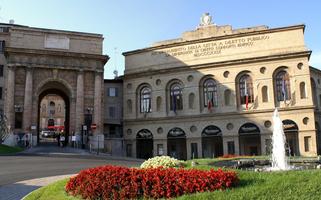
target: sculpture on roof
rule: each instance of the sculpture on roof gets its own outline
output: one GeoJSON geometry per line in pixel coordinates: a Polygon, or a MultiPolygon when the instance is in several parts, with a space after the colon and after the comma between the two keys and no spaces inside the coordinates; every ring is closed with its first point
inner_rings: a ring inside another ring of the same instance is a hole
{"type": "Polygon", "coordinates": [[[201,16],[200,21],[200,25],[198,26],[208,26],[213,24],[212,21],[212,17],[209,13],[205,13],[201,16]]]}

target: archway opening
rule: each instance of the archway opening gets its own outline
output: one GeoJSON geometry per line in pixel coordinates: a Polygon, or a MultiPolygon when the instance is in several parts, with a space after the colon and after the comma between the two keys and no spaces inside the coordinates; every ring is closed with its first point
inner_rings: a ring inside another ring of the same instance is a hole
{"type": "Polygon", "coordinates": [[[256,125],[252,123],[246,123],[242,125],[239,130],[239,139],[240,155],[261,155],[261,139],[260,130],[257,125],[256,125]]]}
{"type": "Polygon", "coordinates": [[[59,87],[52,87],[57,85],[56,83],[54,84],[46,84],[46,86],[39,95],[38,102],[38,121],[37,140],[38,145],[51,145],[66,146],[69,141],[70,101],[69,96],[63,90],[64,86],[58,83],[59,87]]]}
{"type": "Polygon", "coordinates": [[[300,153],[299,152],[299,148],[298,131],[298,127],[296,123],[294,121],[290,120],[284,120],[282,121],[283,125],[283,128],[286,139],[286,151],[288,155],[294,156],[296,155],[297,157],[300,153]]]}
{"type": "Polygon", "coordinates": [[[186,135],[185,133],[182,129],[178,128],[173,128],[168,133],[167,138],[167,142],[168,156],[176,158],[180,160],[185,160],[187,159],[186,140],[186,135]]]}
{"type": "Polygon", "coordinates": [[[136,157],[138,158],[147,159],[153,157],[153,137],[152,133],[148,130],[147,129],[143,129],[139,131],[136,136],[136,149],[137,153],[136,157]]]}
{"type": "Polygon", "coordinates": [[[202,150],[203,158],[209,158],[218,157],[223,155],[223,145],[222,132],[220,128],[216,126],[212,125],[205,127],[204,130],[202,132],[202,150]]]}

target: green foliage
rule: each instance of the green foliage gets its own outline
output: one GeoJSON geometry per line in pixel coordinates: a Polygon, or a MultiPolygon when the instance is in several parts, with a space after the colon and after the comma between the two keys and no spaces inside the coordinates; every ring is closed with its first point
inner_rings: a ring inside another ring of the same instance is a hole
{"type": "Polygon", "coordinates": [[[166,168],[175,167],[179,167],[183,162],[178,160],[174,158],[172,158],[168,156],[158,156],[151,158],[147,160],[143,163],[141,164],[141,168],[153,168],[162,167],[166,168]]]}
{"type": "Polygon", "coordinates": [[[19,147],[13,147],[1,144],[0,145],[0,154],[5,154],[16,153],[22,151],[23,149],[19,147]]]}
{"type": "Polygon", "coordinates": [[[38,189],[28,195],[24,200],[49,200],[47,199],[54,200],[80,200],[80,198],[77,198],[69,195],[65,192],[65,188],[64,188],[66,184],[69,179],[63,179],[65,180],[61,180],[49,185],[38,189]]]}
{"type": "Polygon", "coordinates": [[[314,200],[320,199],[321,193],[321,170],[311,170],[309,171],[298,171],[276,172],[253,172],[239,171],[238,173],[241,181],[239,186],[230,190],[201,193],[196,194],[192,195],[186,195],[179,198],[180,200],[199,199],[234,200],[294,200],[305,199],[314,200]]]}

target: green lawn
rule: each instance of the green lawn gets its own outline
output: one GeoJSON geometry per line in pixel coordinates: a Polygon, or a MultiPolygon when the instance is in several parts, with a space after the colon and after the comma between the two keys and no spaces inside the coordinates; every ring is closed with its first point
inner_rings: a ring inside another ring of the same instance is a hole
{"type": "MultiPolygon", "coordinates": [[[[307,199],[312,200],[317,199],[321,199],[321,170],[294,171],[280,172],[262,172],[240,171],[237,172],[241,180],[239,186],[230,190],[213,192],[201,193],[179,197],[178,200],[207,199],[224,200],[228,199],[243,200],[256,200],[260,199],[264,200],[277,199],[284,200],[307,199]]],[[[62,200],[67,199],[79,200],[79,198],[71,197],[66,194],[64,190],[64,186],[67,180],[63,180],[43,188],[41,188],[32,193],[32,195],[27,198],[27,200],[44,199],[62,200]]],[[[203,159],[197,161],[201,164],[196,167],[202,169],[208,169],[211,167],[204,165],[208,162],[212,162],[216,160],[203,159]]],[[[188,168],[190,163],[188,162],[188,168]]]]}
{"type": "Polygon", "coordinates": [[[0,145],[0,155],[2,154],[6,154],[15,153],[19,152],[23,150],[23,148],[17,147],[13,147],[1,144],[0,145]]]}
{"type": "Polygon", "coordinates": [[[27,200],[69,200],[79,200],[79,198],[67,195],[67,194],[64,189],[64,185],[65,186],[68,179],[64,179],[56,182],[45,187],[40,188],[36,190],[30,194],[24,199],[27,200]]]}

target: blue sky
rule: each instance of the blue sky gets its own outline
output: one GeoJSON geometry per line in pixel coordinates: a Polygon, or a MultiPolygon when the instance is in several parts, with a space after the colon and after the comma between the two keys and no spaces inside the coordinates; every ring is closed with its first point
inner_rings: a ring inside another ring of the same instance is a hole
{"type": "Polygon", "coordinates": [[[121,52],[147,47],[154,42],[181,37],[181,33],[188,30],[194,30],[199,23],[200,16],[205,12],[209,12],[213,16],[214,22],[218,25],[231,25],[235,28],[249,27],[260,25],[266,25],[272,28],[298,24],[306,24],[305,37],[306,46],[313,51],[310,62],[311,65],[321,70],[321,1],[314,0],[308,1],[295,1],[285,0],[281,1],[273,0],[267,1],[247,0],[237,1],[227,0],[223,1],[213,0],[204,0],[200,1],[194,0],[135,0],[42,0],[0,0],[0,22],[8,22],[10,18],[15,20],[15,23],[20,24],[37,27],[67,30],[86,32],[100,33],[104,35],[104,54],[108,54],[111,58],[105,67],[105,78],[112,78],[114,69],[119,70],[119,74],[123,74],[124,66],[124,59],[121,52]]]}

